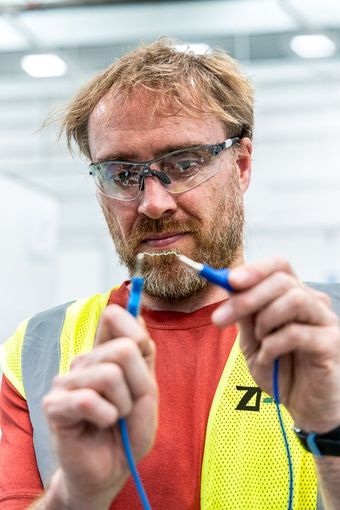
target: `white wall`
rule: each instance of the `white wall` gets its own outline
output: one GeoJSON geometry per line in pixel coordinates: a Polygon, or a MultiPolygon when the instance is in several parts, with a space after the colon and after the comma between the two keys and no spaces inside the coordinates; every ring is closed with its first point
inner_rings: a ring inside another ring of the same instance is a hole
{"type": "Polygon", "coordinates": [[[49,307],[55,302],[56,286],[56,252],[59,222],[59,207],[55,198],[36,189],[26,187],[21,183],[12,178],[0,177],[0,289],[0,308],[1,312],[0,329],[0,341],[4,340],[13,330],[20,321],[35,312],[49,307]]]}
{"type": "Polygon", "coordinates": [[[334,76],[327,71],[314,74],[315,67],[312,63],[304,67],[311,72],[310,80],[297,82],[287,73],[287,77],[270,86],[270,79],[257,85],[256,104],[255,143],[252,184],[246,195],[248,225],[247,232],[247,254],[250,261],[275,253],[288,257],[301,279],[311,281],[340,281],[340,166],[339,155],[340,123],[340,89],[334,81],[334,76]]]}
{"type": "Polygon", "coordinates": [[[109,238],[109,235],[105,233],[103,237],[98,234],[95,238],[83,238],[64,241],[60,247],[58,258],[58,264],[57,268],[58,276],[58,282],[56,288],[56,303],[62,303],[72,299],[88,296],[98,292],[105,292],[117,285],[127,278],[127,271],[119,263],[112,243],[109,238]]]}
{"type": "MultiPolygon", "coordinates": [[[[93,205],[98,227],[96,231],[86,232],[86,220],[82,225],[81,231],[74,226],[72,231],[61,232],[61,217],[62,203],[52,195],[10,177],[0,176],[0,308],[1,312],[0,331],[0,343],[8,337],[22,320],[38,312],[63,302],[90,295],[96,292],[104,292],[123,281],[127,276],[126,270],[120,266],[111,241],[100,219],[101,214],[95,200],[93,205]]],[[[67,215],[72,226],[72,208],[66,208],[63,213],[67,215]]],[[[81,223],[82,217],[78,216],[76,221],[81,223]]]]}

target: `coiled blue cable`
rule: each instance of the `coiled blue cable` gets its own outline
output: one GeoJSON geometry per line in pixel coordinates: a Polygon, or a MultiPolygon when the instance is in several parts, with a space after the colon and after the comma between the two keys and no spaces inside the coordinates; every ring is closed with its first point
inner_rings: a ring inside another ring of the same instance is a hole
{"type": "MultiPolygon", "coordinates": [[[[142,483],[134,460],[130,443],[126,421],[124,418],[119,418],[119,425],[121,433],[123,445],[129,468],[131,472],[132,476],[144,510],[152,510],[142,483]]],[[[139,312],[144,281],[142,277],[134,276],[131,281],[131,290],[128,302],[127,309],[134,317],[138,316],[139,312]]]]}

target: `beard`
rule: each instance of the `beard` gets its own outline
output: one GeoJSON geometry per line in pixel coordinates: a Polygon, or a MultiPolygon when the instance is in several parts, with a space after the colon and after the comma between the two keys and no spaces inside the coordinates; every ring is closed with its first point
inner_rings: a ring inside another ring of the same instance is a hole
{"type": "MultiPolygon", "coordinates": [[[[141,242],[146,235],[154,234],[181,233],[189,232],[195,241],[195,247],[188,253],[180,252],[196,261],[204,263],[216,268],[224,268],[232,266],[239,256],[243,246],[244,211],[243,198],[238,179],[236,166],[231,173],[225,187],[226,193],[218,203],[211,202],[214,206],[214,211],[207,211],[207,215],[201,219],[192,217],[186,220],[179,221],[170,217],[155,219],[145,217],[135,224],[129,233],[124,238],[110,199],[103,198],[100,202],[110,233],[115,245],[121,263],[127,267],[131,277],[135,273],[136,265],[136,256],[141,250],[141,242]]],[[[164,256],[145,256],[142,263],[141,273],[144,279],[144,292],[153,297],[159,298],[171,303],[186,299],[207,289],[209,283],[198,275],[194,269],[185,265],[174,255],[166,251],[156,251],[164,256]]]]}

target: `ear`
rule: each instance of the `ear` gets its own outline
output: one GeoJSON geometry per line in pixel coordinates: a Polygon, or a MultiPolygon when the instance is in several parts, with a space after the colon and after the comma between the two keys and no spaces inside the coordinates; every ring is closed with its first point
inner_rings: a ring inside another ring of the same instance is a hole
{"type": "Polygon", "coordinates": [[[241,189],[243,193],[247,190],[250,182],[251,172],[251,163],[252,145],[252,141],[247,137],[241,139],[239,148],[238,149],[236,157],[236,163],[239,169],[239,180],[241,189]]]}

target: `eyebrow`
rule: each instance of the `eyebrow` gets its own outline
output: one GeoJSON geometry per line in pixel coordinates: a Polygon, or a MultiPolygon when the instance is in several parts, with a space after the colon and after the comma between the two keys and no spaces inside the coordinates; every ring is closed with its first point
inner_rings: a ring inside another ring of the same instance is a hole
{"type": "MultiPolygon", "coordinates": [[[[209,145],[214,145],[199,140],[199,141],[182,144],[170,145],[163,146],[161,150],[156,152],[153,159],[164,156],[168,154],[177,150],[183,150],[188,148],[209,145]]],[[[122,152],[116,153],[110,153],[99,158],[98,157],[98,162],[109,161],[123,161],[136,163],[137,162],[142,162],[136,153],[122,152]]]]}

